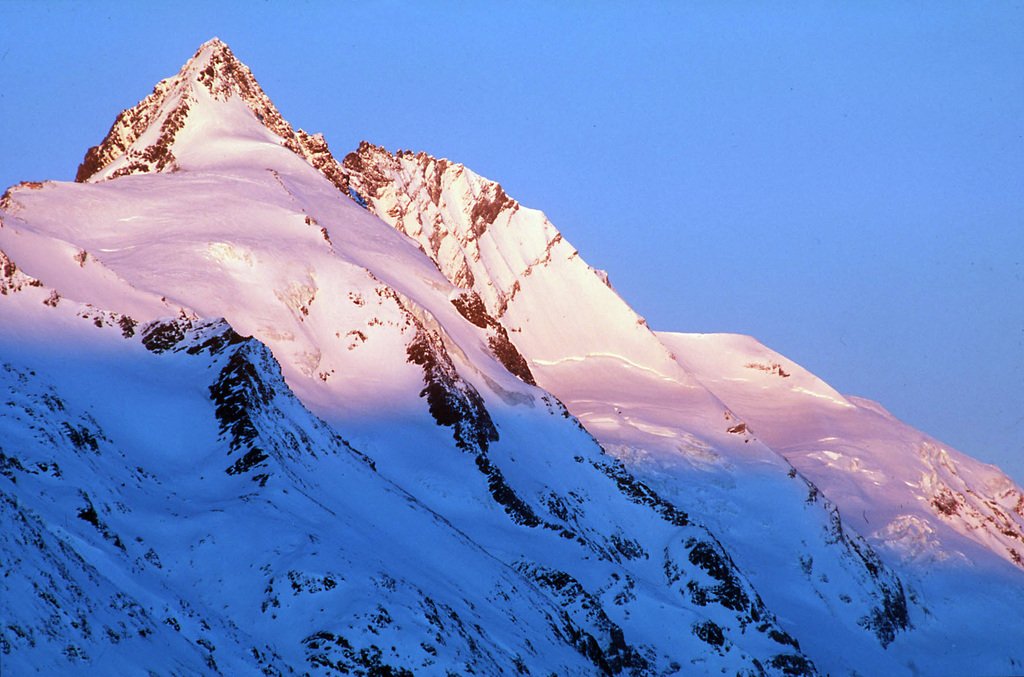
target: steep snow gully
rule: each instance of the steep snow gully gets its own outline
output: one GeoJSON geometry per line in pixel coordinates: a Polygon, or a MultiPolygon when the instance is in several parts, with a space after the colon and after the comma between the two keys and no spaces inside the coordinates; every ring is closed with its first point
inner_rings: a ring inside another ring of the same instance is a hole
{"type": "Polygon", "coordinates": [[[137,105],[120,113],[103,142],[87,151],[74,182],[22,183],[0,197],[0,570],[0,673],[7,674],[505,674],[612,675],[1012,674],[1024,672],[1024,493],[999,470],[970,458],[895,419],[876,403],[842,395],[803,368],[746,336],[655,333],[544,217],[457,162],[365,144],[337,162],[322,136],[293,129],[226,44],[214,38],[137,105]]]}

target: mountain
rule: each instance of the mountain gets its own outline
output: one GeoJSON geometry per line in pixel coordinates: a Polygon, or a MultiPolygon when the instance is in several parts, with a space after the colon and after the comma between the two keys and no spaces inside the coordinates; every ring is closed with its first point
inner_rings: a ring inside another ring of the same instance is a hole
{"type": "MultiPolygon", "coordinates": [[[[797,619],[801,640],[832,671],[862,669],[865,654],[877,653],[878,645],[859,648],[856,662],[835,662],[835,627],[850,595],[834,571],[845,567],[849,586],[859,577],[849,560],[870,571],[874,567],[859,544],[836,556],[838,534],[859,534],[899,574],[908,594],[908,634],[876,632],[887,656],[905,654],[904,664],[931,674],[974,672],[983,656],[994,674],[1019,672],[1018,632],[993,633],[979,618],[1018,616],[1024,534],[1024,493],[1005,475],[898,421],[876,403],[840,394],[796,364],[748,337],[654,333],[611,288],[606,273],[589,268],[541,213],[521,207],[496,184],[457,164],[410,152],[391,153],[366,143],[343,160],[352,187],[373,212],[416,240],[454,283],[473,287],[528,360],[539,385],[559,397],[609,453],[622,460],[631,472],[667,497],[688,507],[698,495],[702,514],[782,617],[797,619]],[[929,646],[928,658],[912,657],[920,643],[929,646]],[[817,517],[810,519],[806,505],[820,504],[817,517]]],[[[882,584],[870,592],[879,602],[872,612],[896,628],[903,612],[893,585],[882,584]]]]}
{"type": "Polygon", "coordinates": [[[893,419],[877,404],[842,396],[794,363],[746,337],[654,333],[544,217],[456,162],[364,144],[338,162],[322,137],[292,129],[229,47],[214,38],[138,105],[121,113],[105,139],[87,152],[74,183],[20,184],[0,198],[0,490],[4,512],[1,664],[6,674],[123,672],[393,674],[908,674],[1011,673],[1020,669],[1024,496],[1008,478],[893,419]]]}

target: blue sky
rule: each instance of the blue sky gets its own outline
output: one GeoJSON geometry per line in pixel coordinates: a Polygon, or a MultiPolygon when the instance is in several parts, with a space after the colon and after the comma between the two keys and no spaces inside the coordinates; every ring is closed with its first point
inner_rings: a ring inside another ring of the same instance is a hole
{"type": "Polygon", "coordinates": [[[658,330],[750,333],[847,392],[879,400],[894,414],[970,454],[999,464],[1024,481],[1024,4],[928,2],[764,3],[315,3],[56,3],[0,1],[0,182],[72,178],[86,148],[100,141],[118,112],[146,95],[158,80],[174,73],[200,43],[217,34],[251,69],[288,120],[310,131],[322,131],[339,157],[365,139],[387,147],[422,150],[460,162],[497,181],[524,204],[544,210],[590,264],[607,269],[616,288],[658,330]]]}

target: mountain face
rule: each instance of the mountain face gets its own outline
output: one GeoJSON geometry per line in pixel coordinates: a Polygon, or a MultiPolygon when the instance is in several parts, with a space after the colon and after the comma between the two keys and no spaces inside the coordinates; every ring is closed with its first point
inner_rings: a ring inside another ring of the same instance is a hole
{"type": "Polygon", "coordinates": [[[20,184],[0,200],[0,508],[3,512],[0,655],[5,673],[395,674],[1008,674],[1021,668],[1024,496],[1008,477],[895,420],[877,404],[841,395],[791,361],[746,337],[654,333],[544,217],[459,163],[364,144],[338,162],[321,136],[293,130],[228,47],[215,38],[136,106],[121,113],[103,142],[88,151],[74,183],[20,184]]]}
{"type": "MultiPolygon", "coordinates": [[[[344,159],[350,185],[371,211],[417,241],[453,283],[474,288],[526,358],[539,385],[559,397],[603,447],[634,474],[667,497],[701,515],[760,586],[773,608],[805,629],[800,641],[816,655],[835,653],[835,629],[856,588],[874,606],[856,625],[874,630],[887,657],[901,654],[900,643],[917,644],[923,636],[937,660],[925,672],[946,673],[967,644],[972,657],[1016,656],[1017,633],[990,633],[985,624],[968,619],[1017,614],[1024,537],[1024,493],[998,469],[975,461],[896,420],[877,403],[842,395],[795,363],[747,337],[654,333],[610,287],[607,275],[588,266],[541,213],[521,207],[496,184],[457,164],[410,152],[394,154],[366,143],[344,159]],[[898,571],[900,584],[877,580],[875,555],[898,571]],[[972,571],[970,592],[964,593],[964,567],[972,571]],[[811,628],[829,628],[820,637],[811,628]]],[[[818,658],[830,671],[863,670],[864,654],[878,653],[873,645],[860,647],[857,662],[818,658]]],[[[1013,671],[1017,658],[991,662],[991,672],[1013,671]]],[[[851,640],[862,639],[851,627],[851,640]]]]}

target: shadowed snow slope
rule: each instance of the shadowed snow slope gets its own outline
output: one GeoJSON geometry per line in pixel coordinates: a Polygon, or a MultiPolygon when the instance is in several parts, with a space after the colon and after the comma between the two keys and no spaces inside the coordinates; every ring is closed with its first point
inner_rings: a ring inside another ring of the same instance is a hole
{"type": "Polygon", "coordinates": [[[853,674],[1012,672],[1020,659],[1021,494],[1004,476],[895,421],[876,405],[844,396],[749,338],[655,334],[538,212],[522,207],[497,185],[452,162],[364,145],[338,164],[321,138],[292,129],[226,45],[214,39],[137,106],[121,113],[104,142],[88,151],[75,183],[21,184],[0,199],[0,492],[4,514],[2,666],[14,672],[249,672],[555,674],[853,674]],[[1006,632],[982,633],[982,618],[1007,618],[1006,632]]]}

